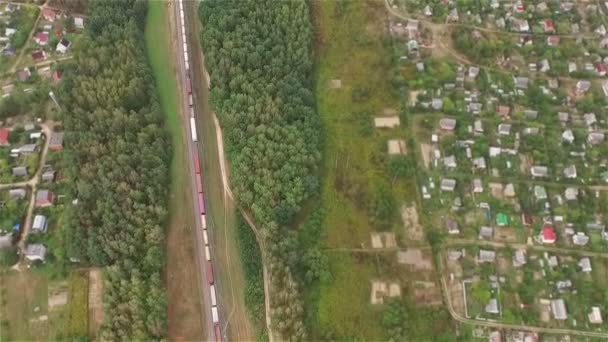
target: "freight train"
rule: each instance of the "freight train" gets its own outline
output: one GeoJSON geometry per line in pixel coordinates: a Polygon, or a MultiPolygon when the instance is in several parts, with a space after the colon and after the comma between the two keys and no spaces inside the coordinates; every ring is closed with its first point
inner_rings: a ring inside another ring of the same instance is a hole
{"type": "Polygon", "coordinates": [[[209,296],[211,303],[211,312],[215,341],[220,342],[222,341],[221,329],[219,319],[219,307],[217,301],[216,290],[216,284],[211,256],[210,245],[206,216],[205,196],[203,186],[203,175],[201,171],[201,165],[198,152],[198,140],[196,120],[194,113],[194,107],[192,81],[190,75],[190,70],[187,41],[185,33],[184,6],[184,0],[178,0],[180,17],[181,33],[178,37],[183,48],[183,61],[185,68],[184,73],[185,84],[184,88],[186,91],[185,95],[188,101],[190,121],[190,127],[191,139],[194,146],[194,152],[192,156],[192,161],[194,165],[197,195],[197,209],[201,219],[201,227],[203,235],[204,248],[209,296]]]}

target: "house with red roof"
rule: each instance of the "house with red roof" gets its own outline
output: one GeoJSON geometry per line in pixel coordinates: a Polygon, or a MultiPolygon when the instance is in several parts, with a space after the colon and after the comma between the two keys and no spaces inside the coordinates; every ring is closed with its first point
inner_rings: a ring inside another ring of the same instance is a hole
{"type": "Polygon", "coordinates": [[[47,7],[44,7],[42,10],[42,16],[43,16],[45,20],[53,22],[56,20],[57,16],[57,14],[55,10],[51,8],[47,7]]]}
{"type": "Polygon", "coordinates": [[[0,128],[0,146],[8,146],[9,144],[9,140],[10,130],[7,128],[0,128]]]}
{"type": "Polygon", "coordinates": [[[61,81],[62,75],[61,71],[57,70],[55,70],[52,74],[52,79],[55,84],[59,83],[61,81]]]}
{"type": "Polygon", "coordinates": [[[35,62],[36,61],[41,61],[46,59],[47,57],[46,52],[42,50],[37,50],[39,51],[33,51],[31,55],[35,62]]]}
{"type": "Polygon", "coordinates": [[[552,35],[547,37],[547,45],[552,47],[557,46],[558,46],[560,41],[560,37],[558,36],[552,35]]]}
{"type": "Polygon", "coordinates": [[[47,32],[39,32],[34,35],[34,40],[38,45],[42,46],[46,46],[48,43],[49,37],[49,33],[47,32]]]}
{"type": "Polygon", "coordinates": [[[607,72],[607,68],[605,64],[601,63],[598,63],[595,68],[596,72],[599,76],[605,76],[607,72]]]}
{"type": "Polygon", "coordinates": [[[550,19],[548,19],[543,22],[544,31],[547,33],[554,32],[554,24],[552,20],[550,19]]]}
{"type": "Polygon", "coordinates": [[[551,226],[545,226],[542,231],[540,238],[542,243],[545,244],[552,244],[556,242],[556,234],[554,228],[551,226]]]}

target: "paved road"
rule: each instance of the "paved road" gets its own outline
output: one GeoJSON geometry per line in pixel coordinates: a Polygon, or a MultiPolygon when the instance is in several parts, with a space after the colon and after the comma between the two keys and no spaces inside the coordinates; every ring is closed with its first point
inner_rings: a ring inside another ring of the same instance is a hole
{"type": "MultiPolygon", "coordinates": [[[[180,21],[179,5],[177,1],[166,2],[171,8],[174,17],[172,21],[173,25],[173,31],[176,36],[174,48],[177,54],[176,59],[176,63],[177,67],[176,74],[179,84],[178,91],[181,95],[181,112],[183,117],[184,131],[183,136],[186,142],[186,150],[188,153],[185,160],[188,160],[188,169],[191,179],[191,189],[195,229],[197,263],[199,278],[199,291],[202,302],[200,303],[204,322],[202,322],[206,335],[204,340],[211,341],[215,341],[214,330],[214,326],[212,321],[211,306],[207,268],[207,263],[204,251],[201,216],[198,212],[198,195],[196,185],[196,177],[193,158],[194,153],[198,153],[197,145],[191,139],[189,106],[187,93],[185,88],[187,71],[184,63],[183,50],[182,31],[180,21]]],[[[187,12],[186,7],[193,6],[196,4],[189,1],[184,1],[184,12],[187,12]]],[[[208,227],[208,231],[211,232],[211,227],[208,227]]],[[[185,20],[188,20],[187,15],[185,20]]]]}

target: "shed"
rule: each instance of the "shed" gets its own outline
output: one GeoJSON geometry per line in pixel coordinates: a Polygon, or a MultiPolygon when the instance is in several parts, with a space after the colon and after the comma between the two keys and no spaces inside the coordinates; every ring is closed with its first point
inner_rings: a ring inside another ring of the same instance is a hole
{"type": "Polygon", "coordinates": [[[589,322],[592,324],[602,324],[603,322],[602,316],[601,313],[600,308],[596,306],[592,306],[594,307],[591,307],[591,311],[588,315],[589,322]]]}
{"type": "Polygon", "coordinates": [[[26,258],[31,261],[42,261],[44,262],[45,260],[47,249],[44,245],[40,244],[30,244],[26,247],[25,256],[26,258]]]}
{"type": "Polygon", "coordinates": [[[498,305],[498,302],[496,298],[491,298],[488,303],[485,307],[485,311],[486,313],[495,314],[499,314],[500,312],[498,305]]]}
{"type": "Polygon", "coordinates": [[[526,254],[526,250],[524,249],[517,249],[514,254],[512,260],[514,268],[515,267],[520,267],[526,264],[527,263],[526,254]]]}
{"type": "Polygon", "coordinates": [[[572,240],[573,244],[578,246],[582,246],[586,245],[589,241],[589,236],[588,236],[583,232],[578,232],[572,236],[572,240]]]}
{"type": "Polygon", "coordinates": [[[459,234],[460,232],[458,223],[455,220],[451,219],[447,219],[446,222],[446,227],[449,234],[459,234]]]}
{"type": "Polygon", "coordinates": [[[567,318],[567,313],[565,304],[564,300],[560,298],[561,299],[555,299],[551,301],[551,310],[555,319],[558,320],[566,320],[567,318]]]}
{"type": "Polygon", "coordinates": [[[8,146],[9,144],[9,140],[10,130],[7,128],[0,128],[0,146],[8,146]]]}
{"type": "Polygon", "coordinates": [[[377,117],[374,119],[375,125],[375,127],[380,128],[392,128],[396,127],[400,125],[400,120],[398,116],[390,116],[388,117],[377,117]]]}
{"type": "Polygon", "coordinates": [[[569,179],[577,178],[577,172],[576,167],[573,163],[572,165],[568,166],[565,169],[564,167],[563,173],[566,178],[571,178],[569,179]]]}
{"type": "Polygon", "coordinates": [[[33,222],[32,227],[32,232],[37,233],[46,233],[47,231],[48,222],[46,216],[42,215],[36,215],[33,222]]]}
{"type": "Polygon", "coordinates": [[[27,167],[23,166],[12,167],[12,172],[13,176],[19,177],[23,177],[27,176],[27,167]]]}
{"type": "Polygon", "coordinates": [[[456,184],[456,180],[447,178],[445,178],[441,180],[441,190],[444,191],[454,191],[456,184]]]}
{"type": "Polygon", "coordinates": [[[533,166],[530,168],[530,172],[533,177],[547,177],[548,173],[548,168],[545,166],[533,166]]]}
{"type": "Polygon", "coordinates": [[[53,150],[54,151],[58,151],[63,149],[63,145],[64,133],[62,132],[52,132],[50,136],[49,143],[49,149],[53,150]]]}
{"type": "Polygon", "coordinates": [[[507,226],[509,223],[509,217],[505,213],[499,212],[496,217],[496,222],[498,226],[507,226]]]}

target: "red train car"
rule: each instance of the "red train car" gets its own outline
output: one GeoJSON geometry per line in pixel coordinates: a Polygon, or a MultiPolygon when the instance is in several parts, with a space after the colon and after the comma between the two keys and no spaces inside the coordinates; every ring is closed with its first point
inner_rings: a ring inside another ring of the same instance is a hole
{"type": "Polygon", "coordinates": [[[197,191],[198,193],[202,193],[203,191],[202,183],[201,178],[202,177],[198,176],[196,178],[197,187],[197,191]]]}
{"type": "Polygon", "coordinates": [[[198,193],[198,201],[199,211],[201,214],[205,214],[205,206],[203,193],[198,193]]]}
{"type": "Polygon", "coordinates": [[[213,285],[214,283],[213,268],[211,262],[208,262],[207,265],[207,267],[208,281],[210,285],[213,285]]]}
{"type": "Polygon", "coordinates": [[[192,94],[192,90],[191,81],[189,77],[188,77],[186,81],[186,89],[188,94],[192,94]]]}
{"type": "Polygon", "coordinates": [[[216,342],[220,342],[222,341],[221,337],[221,331],[219,323],[217,324],[215,324],[214,327],[215,340],[216,342]]]}
{"type": "Polygon", "coordinates": [[[195,152],[194,155],[195,173],[200,175],[201,171],[200,170],[200,166],[199,157],[197,152],[195,152]]]}

